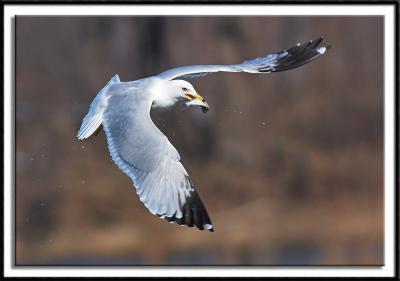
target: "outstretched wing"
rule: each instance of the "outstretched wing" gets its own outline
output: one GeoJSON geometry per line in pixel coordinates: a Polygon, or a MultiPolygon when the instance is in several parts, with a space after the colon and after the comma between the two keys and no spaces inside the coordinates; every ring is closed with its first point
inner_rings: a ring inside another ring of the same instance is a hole
{"type": "Polygon", "coordinates": [[[213,231],[213,226],[205,208],[194,188],[188,174],[181,163],[179,154],[167,138],[154,124],[150,117],[151,95],[146,92],[145,82],[128,85],[129,82],[117,84],[111,87],[107,107],[103,115],[103,125],[107,138],[109,151],[116,165],[131,178],[141,200],[151,213],[172,222],[191,227],[195,226],[201,230],[205,229],[213,231]]]}
{"type": "Polygon", "coordinates": [[[315,59],[326,52],[326,50],[330,48],[330,46],[326,46],[318,47],[323,39],[321,36],[320,38],[306,42],[301,44],[299,43],[287,50],[285,50],[254,59],[245,61],[240,64],[228,65],[198,65],[179,67],[164,72],[158,75],[157,77],[167,80],[171,80],[177,78],[193,78],[200,77],[217,72],[237,72],[260,73],[266,73],[283,71],[299,67],[315,59]]]}

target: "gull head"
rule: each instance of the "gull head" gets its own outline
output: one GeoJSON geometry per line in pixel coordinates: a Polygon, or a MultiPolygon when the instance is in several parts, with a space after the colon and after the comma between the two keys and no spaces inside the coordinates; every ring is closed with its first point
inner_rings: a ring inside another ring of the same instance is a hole
{"type": "Polygon", "coordinates": [[[172,106],[177,103],[182,103],[185,110],[191,106],[200,106],[203,112],[205,113],[209,110],[209,106],[202,96],[199,95],[194,88],[189,82],[182,80],[174,80],[170,81],[164,81],[163,90],[157,94],[153,102],[153,107],[160,108],[167,108],[172,106]]]}
{"type": "Polygon", "coordinates": [[[184,103],[184,108],[186,109],[190,107],[191,106],[200,106],[203,112],[206,113],[209,109],[209,105],[206,103],[204,98],[198,94],[192,85],[192,84],[184,80],[173,80],[169,82],[172,83],[175,89],[178,100],[179,101],[184,103]]]}

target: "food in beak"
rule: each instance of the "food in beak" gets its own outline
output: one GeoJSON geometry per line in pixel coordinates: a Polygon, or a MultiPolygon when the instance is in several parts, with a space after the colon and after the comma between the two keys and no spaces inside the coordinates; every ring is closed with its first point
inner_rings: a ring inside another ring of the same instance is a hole
{"type": "Polygon", "coordinates": [[[201,106],[202,111],[203,113],[207,113],[209,111],[209,107],[203,106],[201,106]]]}

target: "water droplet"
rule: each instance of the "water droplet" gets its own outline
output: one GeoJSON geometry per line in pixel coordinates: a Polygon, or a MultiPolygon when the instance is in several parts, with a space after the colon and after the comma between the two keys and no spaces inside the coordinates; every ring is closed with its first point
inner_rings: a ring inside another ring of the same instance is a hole
{"type": "Polygon", "coordinates": [[[82,184],[86,184],[86,181],[84,180],[83,179],[82,184]]]}
{"type": "Polygon", "coordinates": [[[265,123],[267,122],[265,122],[260,123],[264,126],[268,125],[265,123]]]}
{"type": "Polygon", "coordinates": [[[83,145],[80,147],[83,149],[85,149],[85,146],[83,145]]]}

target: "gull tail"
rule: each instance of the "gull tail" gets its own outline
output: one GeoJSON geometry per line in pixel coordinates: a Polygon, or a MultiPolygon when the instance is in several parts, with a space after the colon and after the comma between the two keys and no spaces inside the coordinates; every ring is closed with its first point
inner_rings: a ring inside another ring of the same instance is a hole
{"type": "Polygon", "coordinates": [[[85,117],[82,124],[77,136],[78,139],[81,140],[85,139],[89,137],[99,128],[102,123],[102,113],[94,115],[94,116],[90,114],[90,111],[85,117]]]}
{"type": "Polygon", "coordinates": [[[101,131],[101,127],[103,119],[103,114],[105,107],[104,97],[102,94],[112,85],[120,82],[119,76],[115,74],[111,79],[106,85],[106,86],[101,89],[91,104],[89,111],[82,121],[82,124],[78,132],[77,137],[80,141],[81,140],[88,138],[93,134],[97,135],[101,131]]]}

